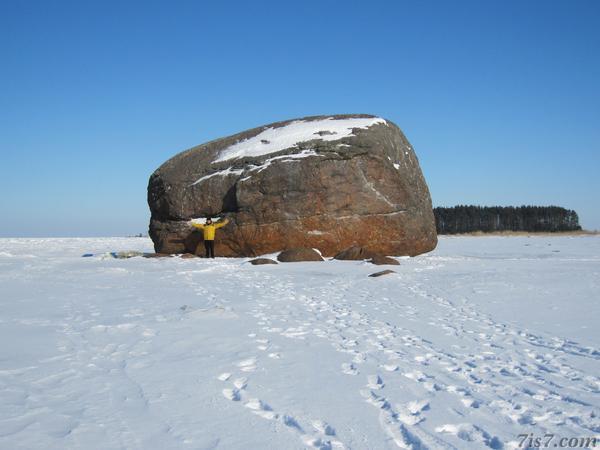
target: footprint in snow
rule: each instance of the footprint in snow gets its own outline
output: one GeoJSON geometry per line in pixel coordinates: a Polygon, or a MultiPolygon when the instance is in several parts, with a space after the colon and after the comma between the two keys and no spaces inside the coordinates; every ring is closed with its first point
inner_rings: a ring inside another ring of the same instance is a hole
{"type": "Polygon", "coordinates": [[[380,409],[385,410],[390,409],[390,405],[385,397],[380,396],[376,394],[370,390],[363,390],[359,392],[366,402],[380,409]]]}
{"type": "Polygon", "coordinates": [[[330,436],[334,436],[336,434],[334,428],[333,428],[325,422],[320,420],[313,420],[312,423],[313,428],[320,433],[324,435],[330,436]]]}
{"type": "Polygon", "coordinates": [[[253,398],[244,404],[245,407],[249,409],[255,414],[259,416],[269,420],[276,419],[278,416],[272,409],[269,405],[256,398],[253,398]]]}
{"type": "Polygon", "coordinates": [[[420,371],[413,371],[411,372],[405,372],[403,375],[407,378],[411,379],[418,382],[422,382],[426,381],[429,377],[422,372],[420,371]]]}
{"type": "Polygon", "coordinates": [[[424,355],[419,355],[414,357],[414,360],[424,365],[429,365],[429,361],[434,355],[430,353],[428,353],[424,355]]]}
{"type": "Polygon", "coordinates": [[[460,424],[446,424],[435,428],[435,431],[439,433],[444,433],[454,435],[463,441],[476,443],[477,442],[481,443],[490,448],[495,449],[501,449],[503,446],[502,442],[496,436],[492,436],[484,430],[477,426],[469,423],[462,423],[460,424]]]}
{"type": "Polygon", "coordinates": [[[341,367],[342,367],[342,371],[344,374],[351,375],[356,375],[359,373],[355,366],[353,364],[347,363],[343,363],[341,367]]]}
{"type": "Polygon", "coordinates": [[[366,360],[366,355],[362,353],[358,352],[356,352],[354,358],[353,357],[353,362],[359,364],[364,363],[366,360]]]}
{"type": "Polygon", "coordinates": [[[235,380],[234,380],[233,384],[238,390],[242,390],[246,388],[248,379],[244,377],[242,377],[235,380]]]}
{"type": "Polygon", "coordinates": [[[284,414],[281,418],[283,424],[289,427],[294,429],[299,432],[303,434],[304,432],[303,428],[301,426],[296,420],[295,418],[286,414],[284,414]]]}
{"type": "Polygon", "coordinates": [[[429,409],[429,403],[426,399],[421,401],[412,401],[403,406],[399,411],[397,416],[398,420],[406,425],[415,425],[421,422],[426,419],[421,415],[421,412],[429,409]]]}
{"type": "Polygon", "coordinates": [[[385,386],[384,385],[383,381],[379,375],[371,375],[367,377],[368,381],[367,386],[371,389],[377,389],[375,390],[381,389],[385,386]]]}
{"type": "Polygon", "coordinates": [[[462,398],[461,401],[465,407],[474,408],[479,408],[480,404],[478,401],[472,398],[462,398]]]}
{"type": "Polygon", "coordinates": [[[320,450],[345,449],[344,445],[340,442],[327,440],[320,437],[316,437],[307,435],[304,435],[302,438],[304,445],[309,448],[314,448],[320,450]]]}
{"type": "Polygon", "coordinates": [[[226,381],[231,377],[231,373],[226,372],[221,374],[216,378],[221,381],[226,381]]]}
{"type": "Polygon", "coordinates": [[[411,414],[418,414],[421,412],[429,409],[429,402],[426,400],[423,400],[419,401],[412,401],[406,404],[405,407],[411,414]]]}
{"type": "Polygon", "coordinates": [[[240,399],[240,394],[238,389],[233,389],[227,388],[222,390],[222,392],[225,398],[232,401],[239,401],[240,399]]]}
{"type": "Polygon", "coordinates": [[[257,367],[256,362],[257,362],[256,358],[252,357],[254,358],[249,358],[241,361],[237,363],[237,365],[240,369],[241,371],[246,372],[251,372],[255,371],[257,367]]]}
{"type": "Polygon", "coordinates": [[[399,368],[399,366],[394,364],[386,364],[382,366],[386,371],[391,372],[397,371],[399,368]]]}
{"type": "Polygon", "coordinates": [[[435,392],[439,391],[444,390],[445,386],[434,382],[428,381],[423,383],[423,387],[428,391],[431,392],[435,392]]]}

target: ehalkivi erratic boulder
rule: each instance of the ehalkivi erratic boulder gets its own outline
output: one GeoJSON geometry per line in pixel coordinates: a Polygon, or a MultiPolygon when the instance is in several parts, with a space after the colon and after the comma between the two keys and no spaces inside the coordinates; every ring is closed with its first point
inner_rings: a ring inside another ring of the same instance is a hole
{"type": "Polygon", "coordinates": [[[331,256],[351,246],[359,246],[384,255],[415,255],[435,249],[437,238],[429,191],[413,149],[399,128],[391,122],[371,115],[336,115],[310,117],[271,124],[203,144],[178,154],[166,162],[151,175],[148,188],[148,200],[151,212],[149,232],[157,252],[170,253],[200,252],[201,233],[189,226],[190,218],[227,215],[231,223],[217,231],[216,254],[223,256],[254,256],[299,247],[318,248],[324,256],[331,256]]]}

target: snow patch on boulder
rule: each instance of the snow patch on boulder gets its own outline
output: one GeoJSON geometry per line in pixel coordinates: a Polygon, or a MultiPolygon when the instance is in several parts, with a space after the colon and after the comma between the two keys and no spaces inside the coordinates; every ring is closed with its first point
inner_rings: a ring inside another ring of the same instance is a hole
{"type": "Polygon", "coordinates": [[[317,139],[328,141],[338,140],[346,137],[353,136],[353,129],[360,128],[366,128],[378,124],[387,124],[386,120],[378,117],[372,118],[359,118],[337,119],[331,117],[326,119],[309,121],[301,120],[294,121],[284,126],[276,128],[271,127],[251,138],[244,140],[224,149],[214,162],[219,162],[246,157],[255,157],[278,152],[295,146],[299,143],[317,139]]]}

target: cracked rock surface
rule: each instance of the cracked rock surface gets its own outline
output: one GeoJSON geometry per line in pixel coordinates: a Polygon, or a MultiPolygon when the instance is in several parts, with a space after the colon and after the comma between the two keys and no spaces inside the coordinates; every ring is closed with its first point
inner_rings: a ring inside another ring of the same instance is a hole
{"type": "Polygon", "coordinates": [[[311,117],[275,123],[209,142],[180,153],[167,161],[151,175],[148,187],[148,201],[151,212],[149,231],[157,253],[203,253],[201,232],[190,227],[190,218],[227,215],[231,223],[217,231],[216,252],[219,256],[257,256],[296,247],[318,248],[324,256],[331,256],[355,244],[385,255],[415,255],[435,249],[437,239],[429,192],[414,151],[400,129],[391,122],[368,115],[336,115],[311,117]],[[293,144],[298,128],[300,141],[293,144]],[[241,146],[252,150],[236,151],[241,146]],[[276,147],[285,142],[286,148],[276,147]]]}

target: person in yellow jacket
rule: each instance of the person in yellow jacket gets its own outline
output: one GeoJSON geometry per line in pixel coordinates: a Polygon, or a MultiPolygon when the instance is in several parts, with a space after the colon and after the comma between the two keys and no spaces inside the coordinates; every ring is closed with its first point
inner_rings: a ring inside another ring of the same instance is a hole
{"type": "Polygon", "coordinates": [[[196,223],[192,222],[192,226],[199,229],[203,230],[203,237],[205,246],[206,254],[206,258],[214,258],[214,242],[216,229],[220,228],[226,225],[230,221],[226,218],[222,221],[213,224],[212,218],[208,217],[205,222],[205,224],[196,223]]]}

